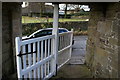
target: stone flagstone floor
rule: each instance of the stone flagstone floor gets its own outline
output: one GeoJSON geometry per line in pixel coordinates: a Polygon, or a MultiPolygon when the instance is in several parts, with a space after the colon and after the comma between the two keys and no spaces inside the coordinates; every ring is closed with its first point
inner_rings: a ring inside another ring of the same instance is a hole
{"type": "Polygon", "coordinates": [[[92,78],[90,69],[88,69],[88,68],[84,63],[85,59],[86,47],[87,36],[75,36],[74,39],[75,41],[73,47],[71,60],[66,64],[58,71],[57,76],[50,78],[53,80],[53,79],[58,80],[56,79],[62,80],[60,79],[64,78],[66,79],[71,78],[69,79],[74,78],[72,79],[77,78],[92,78]]]}

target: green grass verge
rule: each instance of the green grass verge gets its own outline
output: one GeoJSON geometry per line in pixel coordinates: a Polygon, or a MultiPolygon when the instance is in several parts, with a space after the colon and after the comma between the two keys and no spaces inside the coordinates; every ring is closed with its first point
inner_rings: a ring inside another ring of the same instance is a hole
{"type": "MultiPolygon", "coordinates": [[[[45,18],[33,17],[22,16],[22,23],[36,23],[49,22],[53,22],[53,18],[47,18],[49,19],[45,18]]],[[[89,19],[64,19],[60,18],[59,21],[60,22],[68,22],[73,21],[71,22],[78,21],[87,21],[89,19]]]]}

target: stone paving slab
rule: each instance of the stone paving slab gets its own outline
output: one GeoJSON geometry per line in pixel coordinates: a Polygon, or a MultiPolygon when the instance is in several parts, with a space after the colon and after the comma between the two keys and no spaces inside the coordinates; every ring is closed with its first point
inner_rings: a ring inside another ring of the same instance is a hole
{"type": "Polygon", "coordinates": [[[57,80],[62,80],[62,78],[65,78],[66,80],[69,79],[73,79],[77,78],[79,80],[81,78],[92,78],[91,73],[91,71],[85,66],[87,65],[65,65],[58,71],[57,76],[51,78],[51,80],[55,79],[55,80],[59,79],[57,80]]]}
{"type": "Polygon", "coordinates": [[[72,56],[70,61],[62,67],[61,68],[58,72],[57,76],[53,77],[52,76],[52,80],[55,80],[53,79],[58,80],[56,79],[61,80],[62,80],[62,78],[66,79],[67,80],[69,77],[69,79],[73,79],[77,78],[79,80],[81,78],[92,78],[91,73],[91,72],[88,68],[84,63],[85,59],[86,48],[86,44],[87,36],[76,36],[74,37],[75,39],[75,44],[73,46],[73,51],[71,56],[72,56]]]}
{"type": "Polygon", "coordinates": [[[72,52],[71,56],[71,60],[68,62],[71,64],[84,64],[85,62],[86,46],[87,36],[75,36],[74,38],[75,42],[74,43],[72,52]]]}

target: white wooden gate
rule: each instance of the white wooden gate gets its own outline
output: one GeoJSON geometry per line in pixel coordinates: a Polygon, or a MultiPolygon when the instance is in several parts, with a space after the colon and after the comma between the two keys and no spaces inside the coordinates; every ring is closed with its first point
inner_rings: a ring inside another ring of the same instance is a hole
{"type": "Polygon", "coordinates": [[[55,46],[54,42],[55,38],[55,35],[46,36],[42,37],[36,38],[31,39],[22,41],[19,37],[16,37],[16,54],[17,68],[17,72],[18,78],[30,78],[28,79],[35,78],[39,78],[43,80],[46,79],[48,79],[54,75],[55,75],[55,74],[57,70],[58,69],[62,66],[70,59],[71,55],[72,39],[73,32],[71,31],[69,32],[59,34],[60,38],[59,36],[59,50],[56,54],[54,51],[55,46]],[[60,62],[62,59],[60,58],[63,56],[59,57],[61,54],[66,55],[66,52],[69,53],[67,57],[60,63],[60,62]],[[59,64],[57,68],[56,65],[58,64],[59,64]],[[61,37],[66,36],[63,38],[61,37]],[[66,49],[67,51],[65,51],[66,49]],[[63,52],[64,50],[65,52],[63,52]]]}
{"type": "Polygon", "coordinates": [[[57,58],[58,63],[57,61],[58,69],[60,68],[65,64],[71,59],[72,46],[73,34],[73,30],[71,30],[71,31],[63,33],[60,33],[59,36],[59,40],[58,53],[58,58],[57,56],[58,60],[57,58]]]}

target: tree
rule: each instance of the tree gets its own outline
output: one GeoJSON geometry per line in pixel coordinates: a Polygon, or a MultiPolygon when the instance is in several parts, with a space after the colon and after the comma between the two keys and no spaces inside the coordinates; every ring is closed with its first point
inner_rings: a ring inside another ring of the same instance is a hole
{"type": "Polygon", "coordinates": [[[41,2],[39,3],[40,7],[40,17],[42,17],[43,13],[44,13],[45,3],[43,2],[41,2]]]}
{"type": "Polygon", "coordinates": [[[64,4],[66,5],[65,8],[65,14],[64,18],[68,17],[67,16],[67,5],[69,4],[64,4]]]}
{"type": "Polygon", "coordinates": [[[78,12],[80,10],[81,6],[81,5],[70,4],[66,4],[62,6],[63,10],[65,11],[65,15],[64,18],[68,17],[67,16],[67,10],[75,10],[75,12],[78,12]]]}

